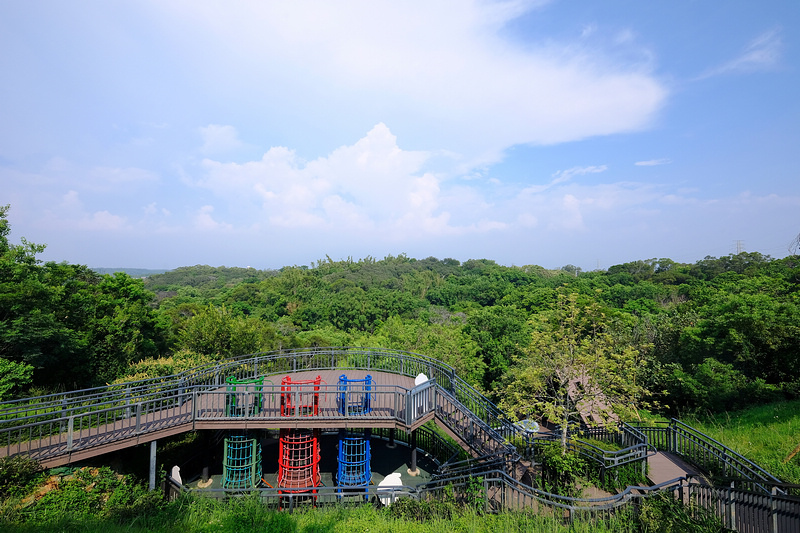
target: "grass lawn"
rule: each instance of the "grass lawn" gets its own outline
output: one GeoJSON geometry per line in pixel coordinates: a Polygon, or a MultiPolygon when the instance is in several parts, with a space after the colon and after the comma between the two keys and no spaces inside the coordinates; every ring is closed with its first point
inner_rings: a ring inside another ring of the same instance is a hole
{"type": "Polygon", "coordinates": [[[758,464],[763,468],[787,483],[800,484],[800,452],[787,462],[785,460],[800,443],[800,400],[796,400],[753,407],[745,410],[693,418],[689,417],[682,419],[685,423],[704,433],[758,464]]]}

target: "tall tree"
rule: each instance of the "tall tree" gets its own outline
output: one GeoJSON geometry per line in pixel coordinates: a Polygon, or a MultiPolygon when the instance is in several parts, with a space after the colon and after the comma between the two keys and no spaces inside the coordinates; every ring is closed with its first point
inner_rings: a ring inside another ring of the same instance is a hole
{"type": "Polygon", "coordinates": [[[638,350],[628,346],[617,346],[607,330],[608,320],[601,306],[592,300],[580,299],[577,294],[561,291],[555,309],[535,315],[531,319],[532,332],[530,342],[507,375],[508,381],[502,394],[501,406],[518,416],[545,419],[560,426],[562,446],[566,447],[569,425],[578,420],[596,424],[614,416],[613,407],[617,404],[629,405],[642,395],[642,386],[636,379],[638,350]]]}

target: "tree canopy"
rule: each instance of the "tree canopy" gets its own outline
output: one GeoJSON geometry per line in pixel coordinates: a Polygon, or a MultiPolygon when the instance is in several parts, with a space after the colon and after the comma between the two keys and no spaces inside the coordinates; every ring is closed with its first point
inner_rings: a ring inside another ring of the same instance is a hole
{"type": "Polygon", "coordinates": [[[573,399],[601,392],[617,414],[631,417],[634,409],[648,403],[669,415],[694,410],[723,410],[755,402],[797,397],[800,392],[800,255],[776,260],[758,253],[743,253],[684,264],[666,258],[635,260],[600,271],[585,272],[572,266],[551,270],[535,265],[505,267],[487,259],[459,260],[397,256],[335,261],[328,257],[306,266],[287,266],[276,271],[196,265],[138,279],[122,273],[100,275],[85,266],[37,260],[45,246],[22,240],[12,245],[7,205],[0,212],[0,400],[37,388],[54,389],[89,387],[140,373],[165,372],[190,363],[266,350],[325,345],[379,346],[423,353],[452,365],[465,380],[519,415],[571,420],[579,411],[557,396],[572,386],[573,399]]]}

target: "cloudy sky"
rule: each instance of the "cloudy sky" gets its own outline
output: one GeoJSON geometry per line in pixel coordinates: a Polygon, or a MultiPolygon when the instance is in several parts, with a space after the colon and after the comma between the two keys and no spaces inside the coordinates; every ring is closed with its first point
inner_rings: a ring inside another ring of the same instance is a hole
{"type": "Polygon", "coordinates": [[[407,254],[412,257],[489,258],[506,265],[579,266],[588,270],[655,256],[687,262],[746,250],[784,257],[800,228],[800,3],[794,0],[703,2],[686,0],[657,2],[576,0],[268,1],[157,0],[132,2],[31,0],[0,2],[0,205],[10,204],[11,239],[48,245],[40,258],[103,267],[171,268],[197,264],[275,268],[319,260],[407,254]]]}

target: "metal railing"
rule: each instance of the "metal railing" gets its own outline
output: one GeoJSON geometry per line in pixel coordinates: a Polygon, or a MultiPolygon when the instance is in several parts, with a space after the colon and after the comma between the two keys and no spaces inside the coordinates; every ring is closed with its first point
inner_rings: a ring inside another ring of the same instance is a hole
{"type": "Polygon", "coordinates": [[[725,528],[744,533],[794,533],[800,530],[800,498],[783,493],[789,487],[800,488],[800,486],[783,484],[769,485],[769,491],[765,493],[755,492],[746,487],[737,487],[737,482],[733,481],[728,485],[710,485],[689,480],[685,490],[680,493],[681,500],[685,503],[704,508],[716,515],[725,528]]]}
{"type": "MultiPolygon", "coordinates": [[[[449,394],[443,403],[451,403],[450,412],[460,411],[462,417],[468,417],[475,430],[472,445],[479,446],[478,437],[493,440],[492,448],[503,446],[519,431],[495,405],[457,376],[452,368],[434,359],[413,353],[375,348],[317,348],[248,355],[198,367],[175,375],[2,403],[0,407],[0,453],[7,455],[26,453],[39,460],[117,439],[159,430],[171,421],[176,424],[213,419],[224,419],[225,379],[243,380],[298,371],[358,369],[381,371],[414,377],[423,372],[430,378],[427,383],[413,389],[386,391],[376,387],[375,398],[383,410],[373,410],[375,419],[392,418],[410,425],[442,403],[443,392],[449,394]]],[[[265,409],[258,413],[258,420],[271,419],[267,415],[278,392],[275,385],[263,386],[265,409]]],[[[336,399],[335,390],[326,390],[322,394],[336,399]]]]}
{"type": "MultiPolygon", "coordinates": [[[[497,512],[510,509],[528,509],[535,506],[541,514],[547,509],[555,516],[564,517],[569,520],[575,517],[605,515],[626,507],[633,502],[666,491],[678,494],[688,486],[682,477],[652,486],[630,486],[618,494],[600,498],[579,498],[550,493],[521,483],[502,470],[484,470],[479,476],[461,475],[440,478],[414,487],[408,486],[383,487],[371,485],[351,494],[341,492],[339,487],[322,486],[293,489],[293,493],[281,492],[280,488],[262,487],[239,492],[221,489],[202,489],[203,494],[210,497],[227,498],[245,494],[256,495],[268,507],[290,511],[299,506],[320,506],[379,501],[386,506],[402,497],[441,500],[448,496],[463,504],[480,505],[483,512],[497,512]]],[[[194,490],[178,486],[172,481],[172,490],[194,490]]]]}
{"type": "MultiPolygon", "coordinates": [[[[738,480],[740,487],[753,491],[770,494],[773,488],[781,484],[781,480],[772,475],[758,465],[707,435],[673,418],[668,424],[653,427],[637,426],[638,430],[646,435],[651,443],[659,450],[675,454],[705,471],[720,477],[724,480],[738,480]]],[[[777,488],[779,494],[785,493],[783,489],[777,488]]]]}
{"type": "MultiPolygon", "coordinates": [[[[225,389],[225,380],[232,377],[238,380],[302,371],[355,369],[387,372],[413,377],[423,372],[431,381],[413,389],[374,386],[371,412],[359,414],[378,420],[394,419],[409,426],[425,414],[434,413],[439,421],[466,442],[476,455],[486,460],[458,463],[457,452],[450,449],[440,453],[449,455],[451,472],[462,475],[413,489],[418,497],[441,490],[444,482],[454,485],[469,483],[473,472],[481,471],[488,501],[503,508],[536,504],[577,514],[617,508],[630,499],[663,490],[700,495],[718,505],[723,493],[698,488],[692,493],[681,478],[653,487],[631,487],[609,499],[586,500],[545,493],[517,481],[508,475],[509,465],[520,458],[517,447],[524,453],[532,442],[498,407],[457,376],[451,367],[428,357],[407,352],[374,348],[318,348],[249,355],[202,366],[175,375],[14,401],[0,404],[0,452],[10,455],[25,453],[40,459],[151,432],[181,424],[248,419],[267,421],[285,421],[293,419],[279,416],[279,385],[264,385],[259,392],[240,391],[235,394],[261,394],[258,411],[232,413],[228,409],[231,392],[225,389]],[[505,469],[492,470],[489,457],[505,457],[505,469]]],[[[676,454],[701,467],[737,481],[738,486],[729,489],[782,502],[785,492],[779,480],[750,461],[711,438],[674,419],[668,426],[648,427],[623,424],[618,428],[584,430],[584,437],[612,441],[623,448],[612,452],[584,442],[578,449],[609,468],[644,460],[653,447],[676,454]]],[[[335,385],[320,387],[320,417],[332,420],[342,416],[337,407],[335,385]]],[[[245,396],[238,405],[256,405],[245,396]]],[[[785,512],[774,509],[771,516],[785,512]]],[[[413,493],[403,488],[398,493],[413,493]]]]}

